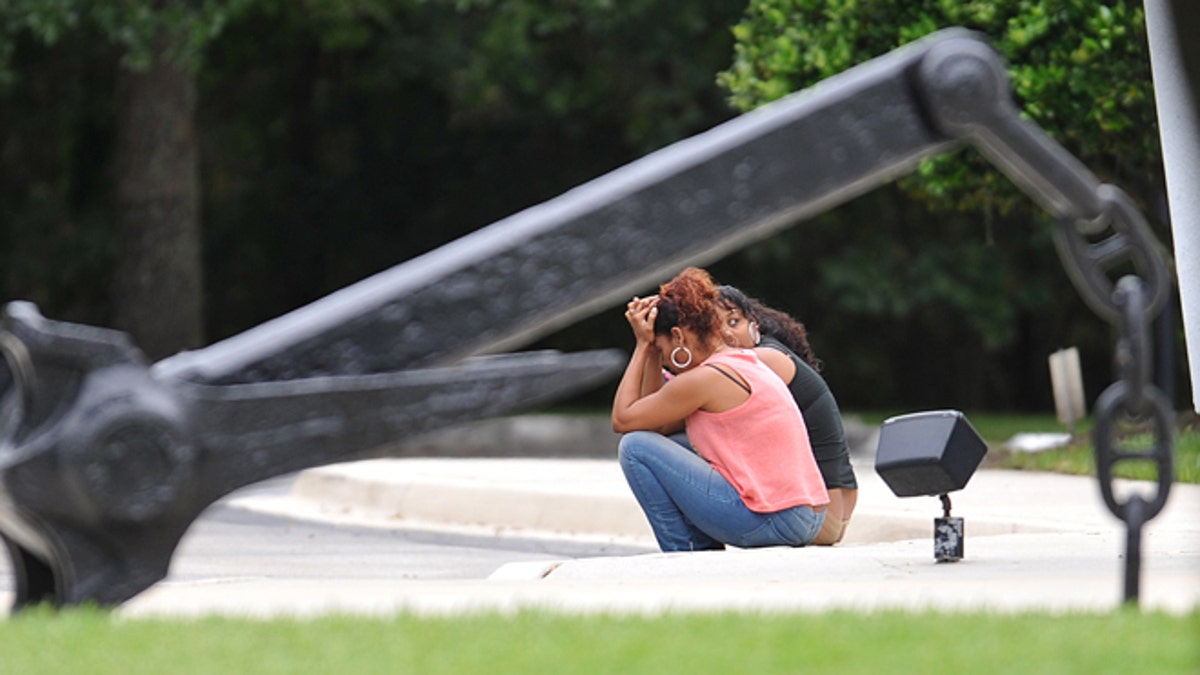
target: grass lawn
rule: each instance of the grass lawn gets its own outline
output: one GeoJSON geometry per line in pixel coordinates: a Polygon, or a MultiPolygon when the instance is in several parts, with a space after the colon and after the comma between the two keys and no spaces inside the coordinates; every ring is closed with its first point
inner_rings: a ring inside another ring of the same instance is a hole
{"type": "MultiPolygon", "coordinates": [[[[1002,451],[998,458],[999,465],[1009,468],[1087,475],[1096,475],[1095,451],[1089,439],[1083,438],[1063,447],[1035,453],[1026,453],[1002,451]]],[[[1200,430],[1180,431],[1175,439],[1174,454],[1174,478],[1177,483],[1200,484],[1200,430]]],[[[1151,462],[1139,460],[1122,461],[1114,466],[1114,473],[1119,477],[1147,480],[1157,480],[1157,467],[1151,462]]]]}
{"type": "MultiPolygon", "coordinates": [[[[1066,433],[1067,429],[1051,415],[1028,415],[980,412],[965,412],[966,418],[990,447],[983,465],[990,467],[1054,472],[1096,476],[1095,453],[1091,438],[1092,422],[1090,418],[1079,421],[1074,431],[1073,439],[1067,446],[1038,452],[1020,452],[1006,449],[1003,444],[1019,433],[1066,433]]],[[[1200,484],[1200,423],[1195,414],[1185,413],[1180,415],[1174,442],[1174,478],[1177,483],[1200,484]]],[[[1136,460],[1119,462],[1114,468],[1118,477],[1145,480],[1157,480],[1157,467],[1151,462],[1136,460]]],[[[885,412],[872,411],[863,413],[851,413],[867,424],[877,425],[894,414],[885,412]]],[[[1141,447],[1137,437],[1130,437],[1135,447],[1141,447]]]]}
{"type": "Polygon", "coordinates": [[[1012,615],[916,613],[732,614],[667,615],[659,617],[581,616],[528,612],[507,616],[492,614],[450,618],[357,619],[344,617],[265,621],[212,618],[193,620],[123,620],[101,612],[83,609],[54,614],[36,611],[0,624],[0,673],[71,673],[135,675],[139,673],[358,673],[752,673],[1027,673],[1196,673],[1200,663],[1200,613],[1181,616],[1121,610],[1106,614],[1012,615]]]}

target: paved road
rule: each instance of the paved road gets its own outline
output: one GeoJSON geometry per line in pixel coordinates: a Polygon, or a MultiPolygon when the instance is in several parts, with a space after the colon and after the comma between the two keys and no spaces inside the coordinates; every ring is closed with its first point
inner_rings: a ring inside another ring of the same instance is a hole
{"type": "Polygon", "coordinates": [[[192,526],[173,559],[171,572],[164,583],[208,583],[253,578],[288,579],[415,580],[484,579],[509,562],[546,561],[644,553],[646,549],[611,544],[539,538],[494,537],[439,531],[346,526],[268,515],[217,504],[192,526]]]}
{"type": "MultiPolygon", "coordinates": [[[[182,590],[209,587],[233,588],[240,585],[330,582],[356,583],[458,580],[482,580],[507,564],[517,562],[540,563],[603,556],[620,556],[647,552],[646,548],[611,543],[569,540],[565,538],[503,537],[459,533],[449,530],[368,527],[299,519],[233,507],[228,503],[239,498],[280,496],[289,493],[294,477],[282,477],[239,491],[213,505],[195,522],[176,551],[169,576],[155,588],[182,590]]],[[[0,607],[10,605],[13,581],[8,557],[0,554],[0,607]]]]}

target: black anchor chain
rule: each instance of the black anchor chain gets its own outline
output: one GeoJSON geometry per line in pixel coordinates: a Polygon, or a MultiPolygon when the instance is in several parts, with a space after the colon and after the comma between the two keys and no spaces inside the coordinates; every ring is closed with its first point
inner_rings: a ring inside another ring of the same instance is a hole
{"type": "Polygon", "coordinates": [[[1119,330],[1114,357],[1116,380],[1098,397],[1094,409],[1093,439],[1099,483],[1106,507],[1127,526],[1124,589],[1124,602],[1137,603],[1139,592],[1142,526],[1160,512],[1167,501],[1173,478],[1174,411],[1170,400],[1151,380],[1153,360],[1152,322],[1167,302],[1171,280],[1166,263],[1145,220],[1124,192],[1110,185],[1101,185],[1096,194],[1105,205],[1111,235],[1093,243],[1088,235],[1099,234],[1096,223],[1060,217],[1055,239],[1062,262],[1073,282],[1090,307],[1119,330]],[[1113,473],[1118,464],[1131,461],[1155,463],[1157,478],[1152,495],[1131,491],[1122,499],[1113,473]],[[1108,275],[1118,267],[1128,268],[1131,262],[1135,272],[1124,274],[1114,284],[1108,275]]]}
{"type": "Polygon", "coordinates": [[[1099,398],[1094,409],[1094,439],[1101,490],[1107,507],[1128,526],[1125,601],[1137,601],[1141,526],[1163,509],[1172,480],[1173,410],[1167,397],[1150,381],[1154,352],[1149,337],[1153,319],[1164,309],[1174,281],[1162,247],[1130,197],[1118,187],[1101,183],[1084,165],[1035,124],[1020,115],[1012,102],[1007,74],[996,54],[983,44],[951,39],[932,48],[920,67],[931,116],[950,135],[966,139],[1057,219],[1055,242],[1065,270],[1089,307],[1120,331],[1116,347],[1117,380],[1099,398]],[[1149,498],[1134,495],[1122,501],[1115,495],[1112,471],[1117,463],[1130,460],[1153,461],[1158,469],[1157,491],[1149,498]],[[1150,443],[1136,447],[1137,439],[1130,430],[1150,429],[1150,443]]]}

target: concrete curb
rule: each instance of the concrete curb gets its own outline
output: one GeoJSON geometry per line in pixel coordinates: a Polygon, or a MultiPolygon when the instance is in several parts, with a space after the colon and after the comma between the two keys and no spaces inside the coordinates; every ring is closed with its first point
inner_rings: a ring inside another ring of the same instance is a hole
{"type": "MultiPolygon", "coordinates": [[[[1123,525],[1104,509],[1095,479],[1009,471],[979,471],[954,499],[954,513],[966,519],[966,558],[957,564],[936,564],[932,548],[932,519],[941,513],[937,498],[895,498],[870,469],[860,471],[861,507],[846,543],[835,547],[777,548],[691,553],[658,553],[647,536],[641,536],[646,554],[506,564],[485,579],[434,583],[352,583],[256,582],[252,588],[259,601],[249,602],[250,587],[217,594],[209,587],[162,585],[125,610],[132,615],[231,612],[253,606],[268,614],[310,614],[328,612],[450,614],[531,609],[573,612],[652,613],[683,611],[765,611],[892,610],[1106,612],[1120,607],[1125,534],[1123,525]]],[[[271,504],[262,501],[230,504],[289,515],[383,527],[467,528],[504,536],[571,536],[631,540],[646,528],[635,505],[613,460],[393,459],[365,461],[310,470],[295,478],[293,492],[271,504]]],[[[1143,529],[1141,609],[1187,614],[1200,605],[1200,486],[1176,485],[1166,509],[1143,529]]]]}
{"type": "MultiPolygon", "coordinates": [[[[1109,611],[1119,606],[1126,534],[1124,525],[1106,510],[1095,478],[987,469],[977,471],[962,490],[952,493],[953,515],[964,517],[966,558],[957,564],[935,563],[932,543],[933,519],[943,514],[937,497],[896,498],[861,451],[853,455],[860,486],[859,505],[844,542],[835,547],[777,548],[682,554],[661,554],[604,438],[591,446],[609,453],[598,459],[508,456],[530,442],[509,435],[510,446],[483,458],[392,457],[315,468],[297,474],[287,495],[230,497],[227,505],[289,516],[383,528],[426,528],[500,536],[582,538],[632,545],[646,554],[507,564],[484,580],[447,584],[342,585],[319,589],[309,586],[271,587],[271,612],[344,611],[445,613],[539,609],[622,612],[921,609],[1011,611],[1109,611]]],[[[1175,484],[1165,510],[1143,528],[1141,608],[1183,613],[1200,606],[1200,486],[1175,484]]],[[[198,590],[183,603],[188,609],[222,611],[225,602],[240,607],[242,598],[208,597],[198,590]]],[[[150,595],[133,612],[179,607],[179,589],[164,590],[162,600],[150,595]]],[[[552,434],[544,438],[538,452],[583,446],[552,434]]],[[[1153,489],[1148,483],[1121,482],[1118,492],[1153,489]]],[[[399,454],[439,449],[428,438],[399,454]]]]}
{"type": "MultiPolygon", "coordinates": [[[[653,544],[649,529],[614,460],[514,459],[390,459],[343,463],[300,472],[286,499],[233,500],[234,505],[283,513],[304,512],[310,516],[373,523],[384,526],[417,525],[483,529],[493,533],[554,536],[583,536],[653,544]]],[[[1094,478],[981,469],[962,491],[951,494],[955,514],[965,518],[968,538],[1019,533],[1086,532],[1119,528],[1121,523],[1105,509],[1094,478]]],[[[844,546],[931,538],[934,518],[941,515],[941,504],[933,497],[896,498],[869,465],[856,465],[860,488],[859,506],[844,541],[844,546]]],[[[1200,513],[1200,486],[1175,486],[1168,512],[1180,512],[1192,504],[1200,513]]],[[[1167,520],[1165,514],[1151,523],[1153,527],[1169,521],[1174,529],[1189,527],[1178,514],[1167,520]]]]}
{"type": "Polygon", "coordinates": [[[601,537],[653,542],[652,535],[640,508],[627,489],[622,489],[624,480],[615,462],[600,460],[389,460],[385,459],[343,464],[301,472],[293,485],[292,496],[327,508],[397,523],[404,521],[467,528],[477,527],[495,531],[601,537]]]}

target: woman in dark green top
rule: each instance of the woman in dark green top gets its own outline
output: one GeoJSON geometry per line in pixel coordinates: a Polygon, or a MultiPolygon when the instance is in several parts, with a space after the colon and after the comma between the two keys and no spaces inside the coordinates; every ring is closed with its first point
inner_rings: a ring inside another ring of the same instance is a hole
{"type": "Polygon", "coordinates": [[[841,540],[857,501],[857,482],[851,465],[840,412],[835,398],[819,372],[821,364],[810,348],[804,326],[787,314],[766,306],[732,286],[720,286],[720,303],[725,311],[729,336],[735,347],[754,348],[761,359],[784,379],[803,415],[814,454],[830,495],[825,524],[812,544],[831,545],[841,540]]]}

